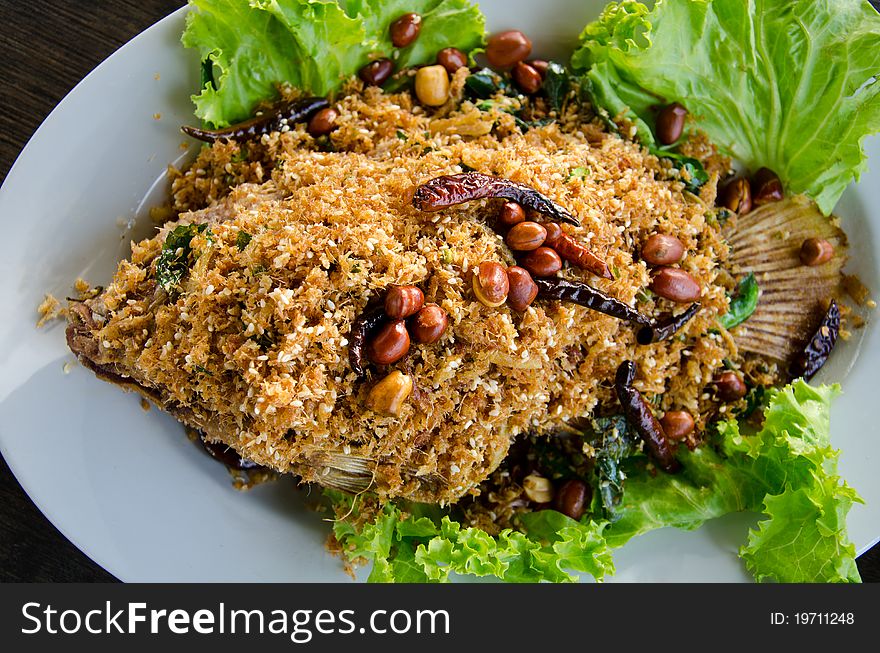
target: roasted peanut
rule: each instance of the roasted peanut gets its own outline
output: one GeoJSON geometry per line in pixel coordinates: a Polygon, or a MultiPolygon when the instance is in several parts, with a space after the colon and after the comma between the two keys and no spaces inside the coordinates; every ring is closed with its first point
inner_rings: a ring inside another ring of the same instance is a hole
{"type": "Polygon", "coordinates": [[[373,61],[362,67],[358,73],[360,78],[368,85],[381,86],[392,75],[394,66],[392,61],[387,58],[381,58],[373,61]]]}
{"type": "Polygon", "coordinates": [[[514,82],[520,91],[528,95],[534,94],[541,88],[543,81],[540,73],[530,65],[523,62],[519,62],[514,65],[511,75],[514,82]]]}
{"type": "Polygon", "coordinates": [[[422,104],[426,106],[436,107],[444,104],[448,99],[450,86],[448,73],[442,65],[437,64],[423,67],[418,70],[415,77],[415,92],[417,97],[422,104]]]}
{"type": "Polygon", "coordinates": [[[468,62],[467,55],[459,49],[452,47],[442,49],[438,52],[436,60],[438,64],[443,66],[450,75],[454,74],[459,68],[467,66],[468,62]]]}
{"type": "Polygon", "coordinates": [[[664,107],[657,115],[656,124],[656,134],[658,139],[662,144],[667,145],[672,144],[682,136],[686,116],[688,112],[680,103],[674,103],[664,107]]]}
{"type": "Polygon", "coordinates": [[[528,499],[536,503],[548,503],[552,501],[555,494],[552,482],[548,479],[536,473],[531,473],[523,479],[522,485],[525,493],[528,499]]]}
{"type": "Polygon", "coordinates": [[[543,246],[527,253],[520,261],[520,265],[527,270],[533,275],[539,277],[547,277],[555,275],[562,268],[562,259],[556,251],[548,247],[543,246]]]}
{"type": "Polygon", "coordinates": [[[422,291],[417,287],[409,285],[402,286],[394,285],[389,288],[386,294],[384,305],[385,312],[388,317],[396,320],[405,319],[415,314],[421,309],[424,304],[424,296],[422,291]]]}
{"type": "Polygon", "coordinates": [[[549,62],[545,60],[534,59],[526,62],[528,64],[538,72],[543,80],[546,76],[547,72],[549,68],[549,62]]]}
{"type": "Polygon", "coordinates": [[[589,487],[586,483],[579,479],[570,479],[561,485],[556,492],[554,502],[554,508],[559,512],[575,520],[579,520],[584,515],[591,496],[591,492],[589,487]]]}
{"type": "Polygon", "coordinates": [[[509,291],[509,280],[505,269],[500,263],[487,261],[480,264],[473,277],[472,286],[477,299],[486,306],[494,308],[500,306],[506,301],[509,291]]]}
{"type": "Polygon", "coordinates": [[[406,401],[413,392],[413,378],[395,369],[375,385],[370,391],[366,400],[367,408],[381,414],[389,416],[399,416],[406,401]]]}
{"type": "Polygon", "coordinates": [[[737,178],[723,186],[719,194],[719,203],[723,206],[734,212],[741,214],[748,213],[752,209],[751,187],[747,178],[737,178]]]}
{"type": "Polygon", "coordinates": [[[641,256],[644,261],[651,265],[671,265],[680,261],[683,255],[685,250],[684,246],[680,240],[674,236],[665,234],[653,234],[646,241],[641,250],[641,256]]]}
{"type": "Polygon", "coordinates": [[[701,297],[702,293],[699,283],[687,272],[679,268],[661,267],[653,276],[650,287],[655,294],[665,299],[680,303],[689,303],[697,300],[701,297]]]}
{"type": "Polygon", "coordinates": [[[766,167],[762,167],[755,173],[752,183],[752,201],[755,206],[760,206],[768,203],[782,200],[784,197],[782,182],[776,173],[766,167]]]}
{"type": "Polygon", "coordinates": [[[519,62],[523,61],[531,54],[532,42],[519,30],[509,30],[492,35],[488,40],[486,48],[486,56],[493,67],[500,68],[508,68],[519,62]]]}
{"type": "Polygon", "coordinates": [[[448,326],[449,319],[446,311],[436,304],[431,303],[424,306],[409,322],[409,329],[412,339],[421,344],[432,344],[439,341],[448,326]]]}
{"type": "Polygon", "coordinates": [[[406,13],[390,24],[390,35],[392,43],[396,48],[402,48],[407,46],[414,42],[420,33],[422,18],[418,13],[406,13]]]}
{"type": "Polygon", "coordinates": [[[408,353],[410,346],[410,341],[405,322],[401,320],[396,320],[387,323],[381,327],[374,337],[368,343],[366,351],[368,358],[373,362],[380,365],[386,365],[391,364],[403,358],[408,353]]]}
{"type": "Polygon", "coordinates": [[[558,223],[553,222],[544,224],[547,234],[543,245],[553,248],[564,233],[558,223]]]}
{"type": "Polygon", "coordinates": [[[733,402],[738,400],[745,396],[747,388],[742,378],[737,372],[727,370],[721,373],[715,377],[714,382],[717,397],[722,401],[727,402],[733,402]]]}
{"type": "Polygon", "coordinates": [[[317,112],[310,120],[307,127],[308,133],[314,137],[326,135],[333,131],[336,127],[336,121],[339,115],[337,110],[332,107],[327,107],[317,112]]]}
{"type": "Polygon", "coordinates": [[[546,229],[539,223],[528,221],[524,221],[513,226],[508,233],[505,240],[506,244],[514,251],[530,251],[538,248],[544,243],[547,233],[546,229]]]}
{"type": "Polygon", "coordinates": [[[524,312],[537,296],[538,291],[538,287],[527,270],[518,266],[512,266],[507,269],[507,273],[509,282],[509,292],[507,301],[511,308],[519,312],[524,312]]]}
{"type": "Polygon", "coordinates": [[[502,207],[502,209],[499,215],[499,221],[503,226],[511,227],[517,224],[522,223],[525,219],[525,212],[520,204],[513,202],[506,202],[502,207]]]}
{"type": "Polygon", "coordinates": [[[827,240],[815,238],[807,238],[802,244],[799,255],[802,263],[807,266],[817,266],[826,263],[833,257],[834,251],[833,245],[827,240]]]}
{"type": "Polygon", "coordinates": [[[694,431],[695,423],[694,419],[689,412],[681,410],[675,411],[667,411],[660,421],[660,423],[666,436],[671,440],[682,440],[694,431]]]}

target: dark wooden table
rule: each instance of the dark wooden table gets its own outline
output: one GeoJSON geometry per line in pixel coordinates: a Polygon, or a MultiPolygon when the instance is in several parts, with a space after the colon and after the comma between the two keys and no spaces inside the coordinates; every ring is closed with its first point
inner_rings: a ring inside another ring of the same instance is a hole
{"type": "MultiPolygon", "coordinates": [[[[16,0],[0,0],[0,60],[3,72],[0,111],[0,179],[4,179],[20,150],[49,112],[77,82],[120,46],[158,20],[185,4],[184,0],[44,0],[38,4],[16,0]]],[[[4,461],[0,460],[0,581],[113,581],[112,576],[80,552],[56,530],[25,495],[4,461]]],[[[859,559],[860,570],[865,581],[880,581],[880,545],[859,559]]]]}

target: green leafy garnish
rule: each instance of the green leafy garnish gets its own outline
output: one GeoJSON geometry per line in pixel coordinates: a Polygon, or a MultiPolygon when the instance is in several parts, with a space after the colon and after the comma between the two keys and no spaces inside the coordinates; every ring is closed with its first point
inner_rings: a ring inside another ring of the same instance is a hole
{"type": "Polygon", "coordinates": [[[588,167],[576,167],[571,170],[567,178],[567,182],[577,179],[584,178],[589,176],[591,171],[588,167]]]}
{"type": "MultiPolygon", "coordinates": [[[[465,90],[469,98],[473,100],[478,99],[487,100],[500,92],[506,93],[510,92],[511,86],[499,74],[488,68],[483,68],[469,75],[465,80],[465,90]]],[[[482,108],[479,103],[477,106],[483,110],[489,110],[482,108]]]]}
{"type": "Polygon", "coordinates": [[[697,159],[680,154],[666,149],[650,147],[648,151],[659,158],[663,158],[669,160],[675,168],[681,171],[683,180],[687,189],[694,194],[698,194],[701,187],[709,180],[709,176],[701,162],[697,159]]]}
{"type": "Polygon", "coordinates": [[[555,62],[550,62],[547,71],[542,87],[552,108],[558,112],[561,110],[571,87],[570,75],[567,69],[563,66],[555,62]]]}
{"type": "Polygon", "coordinates": [[[593,486],[598,489],[598,496],[605,514],[613,518],[622,499],[626,475],[622,467],[623,461],[634,455],[639,450],[637,438],[632,434],[624,417],[619,415],[611,417],[601,417],[591,421],[591,430],[587,439],[596,451],[593,486]]]}
{"type": "Polygon", "coordinates": [[[749,272],[738,284],[735,294],[730,300],[728,312],[718,318],[719,323],[726,329],[731,329],[745,321],[754,312],[757,307],[760,293],[758,284],[754,274],[749,272]]]}
{"type": "Polygon", "coordinates": [[[800,379],[785,388],[768,390],[769,401],[762,430],[753,435],[742,435],[736,421],[719,422],[715,444],[680,453],[681,473],[649,475],[636,468],[628,469],[624,500],[616,512],[618,518],[606,531],[607,541],[615,548],[637,535],[665,525],[694,530],[707,520],[735,511],[755,511],[765,515],[757,531],[750,531],[747,543],[739,553],[758,580],[773,579],[780,582],[859,582],[854,547],[846,535],[845,517],[853,503],[861,501],[855,491],[844,483],[837,473],[838,452],[831,448],[829,434],[830,400],[840,392],[837,386],[812,387],[800,379]]]}
{"type": "Polygon", "coordinates": [[[467,52],[483,44],[484,19],[477,7],[466,0],[348,0],[341,2],[326,0],[191,0],[182,41],[186,47],[197,49],[205,71],[211,70],[211,78],[203,75],[200,93],[193,97],[197,115],[212,126],[221,127],[248,118],[257,104],[277,97],[276,85],[286,83],[305,92],[323,96],[336,90],[374,56],[394,57],[397,69],[432,62],[441,48],[452,46],[467,52]],[[388,25],[407,11],[419,13],[423,18],[419,37],[412,45],[398,51],[391,45],[388,25]]]}
{"type": "MultiPolygon", "coordinates": [[[[350,560],[362,557],[374,561],[370,581],[418,582],[447,580],[451,573],[498,577],[506,581],[573,580],[570,571],[584,572],[599,578],[614,572],[609,549],[619,547],[637,535],[666,526],[695,530],[707,520],[735,511],[755,511],[765,516],[739,553],[757,579],[784,582],[859,582],[854,547],[846,535],[845,517],[854,502],[861,501],[854,490],[841,481],[837,471],[838,453],[829,446],[829,402],[839,391],[838,386],[813,387],[800,380],[782,389],[769,390],[764,427],[753,435],[742,435],[735,419],[719,423],[712,441],[692,451],[684,449],[677,456],[683,467],[677,474],[648,473],[646,456],[635,453],[637,446],[620,417],[594,421],[591,442],[597,446],[598,499],[593,501],[596,512],[578,522],[550,509],[521,515],[523,532],[505,530],[495,538],[476,528],[465,528],[435,507],[386,504],[376,522],[357,527],[346,521],[336,521],[333,530],[350,560]],[[612,522],[595,515],[606,511],[612,522]]],[[[354,498],[325,490],[345,513],[358,511],[354,498]]]]}
{"type": "MultiPolygon", "coordinates": [[[[571,572],[585,572],[599,579],[614,571],[613,564],[602,534],[607,522],[578,522],[554,511],[542,511],[525,515],[525,527],[529,534],[508,529],[494,537],[477,528],[465,527],[427,506],[409,505],[406,513],[393,504],[388,503],[374,522],[357,529],[346,521],[335,521],[334,534],[344,546],[345,554],[351,561],[361,557],[374,561],[369,582],[445,582],[453,573],[480,577],[493,576],[509,582],[570,581],[578,580],[571,572]]],[[[354,510],[356,506],[352,497],[325,490],[332,500],[354,510]]]]}
{"type": "Polygon", "coordinates": [[[239,251],[243,251],[248,245],[252,239],[252,235],[247,232],[240,230],[237,235],[236,240],[236,244],[239,251]]]}
{"type": "Polygon", "coordinates": [[[191,245],[192,238],[197,234],[206,232],[207,224],[197,225],[179,225],[167,235],[160,254],[157,260],[155,275],[157,283],[167,292],[171,292],[180,282],[192,264],[194,257],[191,245]]]}
{"type": "Polygon", "coordinates": [[[634,0],[611,3],[598,20],[588,25],[581,35],[581,46],[572,56],[572,68],[586,74],[593,99],[612,117],[623,114],[636,125],[641,142],[649,147],[655,143],[651,128],[656,106],[676,101],[688,108],[692,120],[724,151],[752,170],[765,166],[777,172],[789,194],[807,193],[825,214],[830,213],[846,186],[866,169],[867,157],[862,146],[865,136],[880,130],[880,15],[866,0],[658,0],[652,9],[634,0]]]}

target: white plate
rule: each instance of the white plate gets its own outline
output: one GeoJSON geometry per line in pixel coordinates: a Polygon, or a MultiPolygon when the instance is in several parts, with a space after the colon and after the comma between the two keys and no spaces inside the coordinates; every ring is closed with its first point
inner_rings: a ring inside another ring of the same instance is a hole
{"type": "MultiPolygon", "coordinates": [[[[0,190],[0,279],[4,279],[0,297],[0,450],[27,493],[65,536],[111,573],[127,581],[346,581],[339,562],[323,550],[329,526],[308,510],[289,479],[242,494],[232,488],[225,470],[190,443],[176,421],[156,410],[142,411],[137,398],[101,381],[75,363],[67,375],[63,368],[74,359],[65,347],[62,324],[35,331],[36,308],[46,291],[63,298],[78,275],[98,284],[108,282],[118,260],[128,255],[128,241],[150,233],[146,209],[163,197],[165,165],[185,159],[179,125],[194,121],[188,96],[197,87],[198,59],[178,44],[185,18],[183,8],[140,35],[103,63],[64,99],[29,142],[0,190]]],[[[843,451],[842,474],[867,499],[867,505],[853,508],[848,529],[861,553],[880,537],[880,500],[874,420],[869,408],[877,401],[876,370],[880,368],[880,337],[872,324],[841,345],[819,380],[844,380],[845,395],[834,405],[833,440],[843,451]],[[862,353],[852,366],[860,340],[862,353]]],[[[616,554],[617,580],[722,581],[748,579],[736,555],[754,516],[733,515],[687,533],[667,529],[638,538],[616,554]]],[[[515,27],[530,33],[541,56],[565,55],[581,27],[601,10],[601,0],[506,1],[481,2],[491,31],[515,27]]],[[[872,288],[879,288],[876,257],[880,211],[880,138],[868,141],[873,170],[845,196],[838,209],[853,245],[851,268],[872,288]]]]}

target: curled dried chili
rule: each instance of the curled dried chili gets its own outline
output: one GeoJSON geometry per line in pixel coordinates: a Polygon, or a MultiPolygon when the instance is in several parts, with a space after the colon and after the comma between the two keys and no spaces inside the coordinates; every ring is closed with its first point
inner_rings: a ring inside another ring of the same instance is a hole
{"type": "Polygon", "coordinates": [[[631,361],[625,361],[618,367],[615,378],[615,390],[627,421],[643,440],[657,463],[664,471],[675,472],[679,467],[661,425],[654,415],[649,404],[637,389],[632,386],[636,373],[636,365],[631,361]]]}
{"type": "Polygon", "coordinates": [[[364,376],[367,359],[365,351],[365,347],[368,335],[385,321],[386,317],[382,304],[367,308],[353,323],[349,339],[349,362],[354,372],[359,376],[364,376]]]}
{"type": "Polygon", "coordinates": [[[840,324],[840,311],[836,301],[832,299],[829,307],[818,329],[810,339],[804,349],[793,361],[790,370],[791,377],[802,377],[806,380],[811,379],[825,363],[836,343],[839,334],[840,324]]]}
{"type": "Polygon", "coordinates": [[[667,339],[673,335],[689,321],[694,317],[701,307],[701,303],[694,303],[686,310],[677,316],[673,316],[661,322],[657,322],[643,327],[639,329],[636,335],[637,342],[642,345],[646,345],[667,339]]]}
{"type": "Polygon", "coordinates": [[[610,316],[649,327],[652,323],[650,318],[641,314],[627,304],[604,293],[582,282],[573,281],[553,277],[549,278],[535,278],[534,282],[539,286],[538,299],[552,299],[572,302],[610,316]]]}
{"type": "Polygon", "coordinates": [[[329,106],[329,102],[325,98],[313,97],[302,99],[284,103],[275,108],[248,120],[219,130],[208,130],[197,127],[187,126],[180,127],[182,131],[195,139],[207,142],[213,142],[221,140],[247,140],[276,131],[281,131],[286,126],[292,126],[298,122],[305,122],[316,112],[329,106]]]}
{"type": "Polygon", "coordinates": [[[474,200],[489,198],[500,198],[515,202],[526,208],[530,209],[556,220],[579,226],[580,222],[563,207],[534,189],[507,179],[474,172],[452,175],[444,175],[431,180],[416,189],[412,202],[413,206],[420,211],[433,212],[474,200]]]}
{"type": "Polygon", "coordinates": [[[555,249],[562,259],[577,267],[584,269],[598,276],[612,280],[613,276],[607,264],[601,259],[594,254],[584,245],[580,243],[568,234],[562,233],[554,242],[552,246],[555,249]]]}

